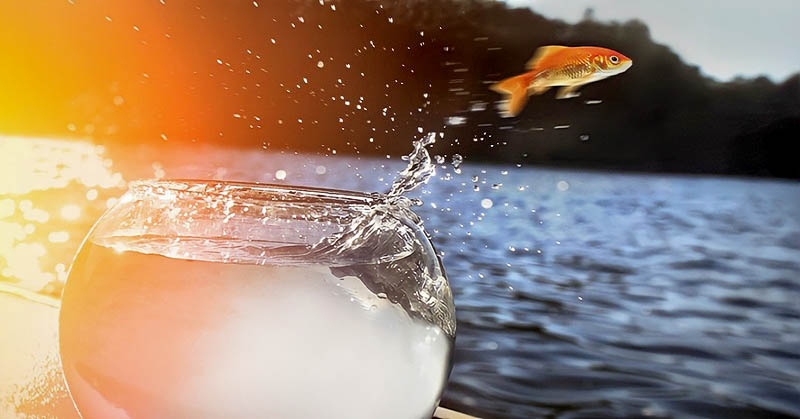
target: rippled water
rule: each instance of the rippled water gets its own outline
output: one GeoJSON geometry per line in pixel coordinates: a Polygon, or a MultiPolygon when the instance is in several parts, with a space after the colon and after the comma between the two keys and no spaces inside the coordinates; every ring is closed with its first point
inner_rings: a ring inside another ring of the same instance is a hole
{"type": "MultiPolygon", "coordinates": [[[[435,242],[448,253],[445,264],[453,284],[459,323],[456,364],[445,400],[460,408],[491,417],[532,417],[543,415],[566,417],[674,416],[733,417],[800,415],[800,199],[800,184],[731,179],[617,175],[533,170],[512,171],[501,190],[491,195],[495,205],[467,239],[440,234],[435,242]],[[519,184],[532,185],[524,194],[515,190],[519,184]],[[560,191],[557,182],[568,182],[568,189],[560,191]]],[[[459,221],[451,212],[425,212],[432,215],[431,225],[445,229],[459,221]]],[[[476,207],[460,200],[457,206],[476,207]]]]}
{"type": "MultiPolygon", "coordinates": [[[[470,164],[468,155],[459,175],[444,165],[427,186],[413,195],[426,201],[417,209],[443,258],[455,296],[459,322],[454,369],[442,404],[483,417],[603,417],[642,416],[705,417],[800,416],[800,212],[800,183],[708,177],[614,174],[470,164]]],[[[262,152],[209,150],[201,147],[191,150],[109,150],[106,167],[128,179],[157,176],[210,178],[270,182],[285,176],[282,183],[387,192],[397,171],[405,165],[395,156],[391,159],[364,159],[266,154],[262,152]]],[[[94,218],[122,189],[72,181],[38,190],[10,192],[0,227],[17,233],[8,244],[0,240],[1,257],[27,251],[36,267],[30,273],[58,278],[94,218]],[[42,222],[22,216],[36,209],[54,214],[42,222]],[[65,202],[79,206],[79,217],[65,217],[65,202]],[[30,250],[35,243],[44,243],[45,253],[30,250]],[[48,241],[51,231],[69,233],[48,241]]],[[[10,281],[25,281],[25,272],[5,269],[10,281]]]]}

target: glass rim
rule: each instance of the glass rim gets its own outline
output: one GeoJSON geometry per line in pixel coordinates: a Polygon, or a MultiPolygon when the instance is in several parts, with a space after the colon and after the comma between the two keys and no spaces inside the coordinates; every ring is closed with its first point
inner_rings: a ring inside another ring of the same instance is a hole
{"type": "Polygon", "coordinates": [[[249,198],[256,198],[260,195],[279,199],[269,199],[269,201],[319,203],[350,205],[355,204],[372,205],[383,200],[385,195],[378,192],[365,192],[321,187],[253,182],[244,181],[186,178],[177,178],[173,179],[144,179],[129,181],[128,188],[133,192],[139,192],[146,188],[163,188],[183,193],[195,193],[199,195],[220,195],[231,192],[256,193],[249,198]]]}

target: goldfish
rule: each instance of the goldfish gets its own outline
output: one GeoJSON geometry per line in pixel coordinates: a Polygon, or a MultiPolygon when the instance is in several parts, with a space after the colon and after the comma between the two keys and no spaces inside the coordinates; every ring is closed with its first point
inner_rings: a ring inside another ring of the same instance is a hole
{"type": "Polygon", "coordinates": [[[586,84],[607,78],[624,72],[632,66],[632,60],[619,52],[607,48],[587,46],[573,47],[552,45],[539,47],[526,65],[528,72],[505,79],[491,86],[492,90],[506,95],[506,101],[501,104],[501,114],[505,117],[512,117],[518,115],[524,107],[530,95],[539,95],[554,87],[560,87],[556,95],[556,99],[565,99],[579,96],[577,89],[586,84]]]}

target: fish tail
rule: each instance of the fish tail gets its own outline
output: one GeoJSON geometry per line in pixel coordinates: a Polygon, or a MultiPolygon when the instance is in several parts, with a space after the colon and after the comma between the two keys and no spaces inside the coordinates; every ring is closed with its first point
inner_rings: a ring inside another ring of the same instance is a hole
{"type": "Polygon", "coordinates": [[[528,97],[528,90],[531,80],[527,73],[502,80],[491,86],[492,90],[505,95],[505,102],[501,104],[501,110],[504,117],[512,117],[516,116],[521,112],[527,101],[528,97]]]}

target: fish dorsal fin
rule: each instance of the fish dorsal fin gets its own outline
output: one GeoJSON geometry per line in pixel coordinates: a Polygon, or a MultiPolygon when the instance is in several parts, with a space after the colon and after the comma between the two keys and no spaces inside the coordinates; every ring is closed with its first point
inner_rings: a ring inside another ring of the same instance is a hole
{"type": "Polygon", "coordinates": [[[526,63],[526,69],[530,70],[534,69],[539,61],[544,58],[558,51],[569,48],[565,46],[553,45],[543,46],[538,48],[535,52],[531,59],[526,63]]]}

